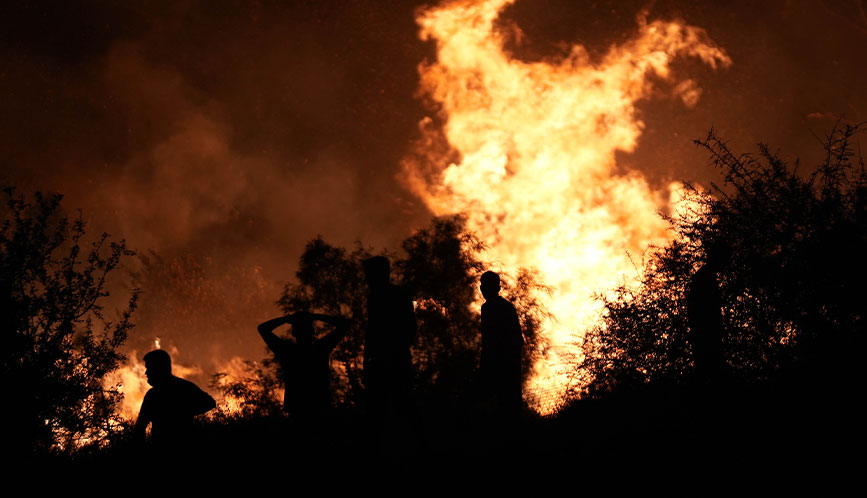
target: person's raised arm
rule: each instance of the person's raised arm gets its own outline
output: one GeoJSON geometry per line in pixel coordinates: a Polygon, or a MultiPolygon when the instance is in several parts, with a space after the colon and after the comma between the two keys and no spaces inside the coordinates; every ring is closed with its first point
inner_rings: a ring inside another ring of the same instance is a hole
{"type": "Polygon", "coordinates": [[[327,323],[335,327],[335,329],[320,340],[325,342],[332,349],[344,338],[348,330],[350,324],[349,320],[341,316],[335,316],[314,313],[310,314],[310,319],[327,323]]]}
{"type": "Polygon", "coordinates": [[[281,340],[273,332],[273,330],[282,325],[292,323],[293,315],[286,315],[286,316],[275,318],[262,323],[258,327],[258,332],[268,347],[273,351],[278,348],[281,340]]]}
{"type": "Polygon", "coordinates": [[[337,315],[337,316],[321,314],[319,313],[309,313],[308,315],[311,320],[319,321],[330,324],[330,325],[339,326],[344,322],[348,321],[341,316],[337,315]]]}

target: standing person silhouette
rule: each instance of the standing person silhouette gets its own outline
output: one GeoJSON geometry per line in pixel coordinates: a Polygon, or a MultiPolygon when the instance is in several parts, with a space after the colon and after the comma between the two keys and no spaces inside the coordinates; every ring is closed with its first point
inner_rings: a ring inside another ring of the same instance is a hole
{"type": "Polygon", "coordinates": [[[371,417],[382,422],[392,415],[408,416],[410,408],[409,394],[411,389],[412,371],[411,346],[415,339],[417,324],[412,301],[405,289],[390,282],[390,264],[385,256],[376,256],[363,261],[363,267],[369,292],[367,303],[367,325],[364,349],[364,364],[363,369],[366,394],[371,417]]]}
{"type": "Polygon", "coordinates": [[[331,370],[329,357],[332,351],[345,336],[350,322],[342,317],[304,312],[299,312],[263,322],[258,327],[259,333],[280,364],[284,383],[284,411],[304,420],[308,420],[327,411],[331,404],[330,370],[331,370]],[[320,339],[314,339],[314,320],[334,325],[334,330],[320,339]],[[283,324],[291,324],[295,341],[278,337],[272,331],[283,324]]]}
{"type": "Polygon", "coordinates": [[[151,438],[155,446],[161,448],[178,448],[189,444],[194,417],[207,412],[216,407],[215,400],[194,383],[172,375],[171,356],[163,350],[153,350],[143,357],[148,382],[152,387],[145,395],[133,432],[135,439],[140,442],[144,441],[146,428],[151,423],[151,438]]]}
{"type": "Polygon", "coordinates": [[[518,315],[513,305],[508,301],[499,295],[500,289],[500,279],[498,274],[488,270],[480,278],[480,289],[486,301],[481,307],[481,325],[482,347],[480,366],[483,384],[489,399],[504,418],[514,418],[519,414],[522,406],[522,360],[523,336],[518,315]]]}
{"type": "Polygon", "coordinates": [[[718,277],[729,257],[729,248],[722,243],[716,242],[707,251],[705,264],[695,272],[691,279],[687,299],[689,338],[693,351],[693,358],[696,377],[699,382],[712,382],[718,380],[723,366],[722,339],[723,335],[722,308],[718,277]]]}

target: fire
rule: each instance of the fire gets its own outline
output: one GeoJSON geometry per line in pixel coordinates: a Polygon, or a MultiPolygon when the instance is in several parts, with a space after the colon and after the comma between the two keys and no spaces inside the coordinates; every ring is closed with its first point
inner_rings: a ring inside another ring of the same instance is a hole
{"type": "MultiPolygon", "coordinates": [[[[235,356],[218,368],[218,371],[225,375],[219,381],[221,385],[226,385],[244,379],[247,373],[244,367],[244,361],[241,357],[235,356]]],[[[222,411],[228,414],[240,413],[242,408],[243,399],[239,399],[229,396],[223,396],[219,402],[219,406],[222,411]]]]}
{"type": "Polygon", "coordinates": [[[123,396],[116,410],[118,416],[129,421],[135,421],[145,395],[149,388],[145,374],[145,364],[140,360],[137,351],[132,351],[128,356],[127,363],[113,372],[107,375],[104,382],[105,388],[112,388],[116,386],[123,396]]]}
{"type": "MultiPolygon", "coordinates": [[[[217,369],[222,375],[218,381],[218,386],[222,388],[238,382],[248,385],[253,390],[261,388],[252,377],[243,357],[235,356],[221,364],[217,369]]],[[[218,401],[218,408],[220,412],[226,415],[243,415],[245,402],[251,401],[242,396],[239,397],[226,392],[223,396],[214,396],[218,401]]]]}
{"type": "MultiPolygon", "coordinates": [[[[518,61],[504,51],[505,38],[493,25],[502,10],[515,0],[489,0],[478,2],[454,2],[417,13],[421,39],[437,41],[437,60],[420,66],[421,91],[438,105],[443,125],[439,130],[428,117],[421,122],[422,137],[415,155],[404,162],[404,180],[435,214],[467,212],[469,225],[489,246],[486,256],[506,269],[537,268],[542,280],[554,289],[552,296],[537,296],[554,316],[542,324],[552,347],[536,370],[529,391],[555,393],[558,398],[569,388],[580,354],[578,346],[584,331],[599,321],[601,306],[595,296],[639,271],[628,255],[641,255],[651,244],[664,244],[670,236],[657,212],[668,209],[677,192],[654,192],[640,173],[616,175],[615,151],[634,151],[644,124],[636,117],[636,102],[650,94],[649,75],[671,80],[670,64],[677,55],[695,56],[714,68],[732,63],[724,51],[710,41],[703,30],[677,22],[648,21],[646,12],[638,15],[638,35],[621,45],[612,46],[600,61],[592,62],[585,48],[576,44],[560,59],[537,62],[518,61]]],[[[687,80],[672,86],[686,105],[695,105],[701,93],[694,81],[687,80]]],[[[549,402],[536,405],[543,414],[556,408],[549,402]]]]}

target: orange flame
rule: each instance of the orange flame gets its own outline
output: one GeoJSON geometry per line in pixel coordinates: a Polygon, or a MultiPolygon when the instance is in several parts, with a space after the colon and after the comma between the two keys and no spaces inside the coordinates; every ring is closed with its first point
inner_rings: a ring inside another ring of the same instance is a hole
{"type": "MultiPolygon", "coordinates": [[[[655,192],[640,174],[615,175],[615,151],[634,151],[644,125],[636,116],[635,103],[649,94],[649,74],[671,80],[669,65],[677,55],[695,56],[714,68],[732,63],[724,51],[713,44],[701,29],[676,22],[648,21],[646,11],[638,15],[638,35],[621,45],[612,46],[599,62],[592,62],[585,48],[575,44],[568,54],[556,60],[523,63],[504,52],[504,36],[493,27],[500,11],[515,0],[489,0],[480,2],[458,1],[418,13],[421,39],[437,41],[437,61],[420,65],[421,90],[439,105],[444,129],[434,129],[430,117],[422,121],[418,155],[404,162],[404,179],[435,214],[468,213],[468,226],[490,245],[487,256],[505,268],[536,267],[543,281],[554,289],[552,296],[537,296],[555,317],[544,322],[541,327],[553,346],[535,372],[529,391],[565,393],[580,356],[579,344],[584,331],[599,321],[600,303],[594,296],[637,272],[627,253],[642,254],[650,244],[664,244],[669,238],[664,221],[655,213],[668,209],[677,192],[655,192]],[[448,142],[447,150],[436,146],[439,135],[448,142]]],[[[673,86],[686,105],[694,105],[702,92],[691,79],[673,86]]],[[[544,413],[555,410],[555,403],[537,403],[536,409],[544,413]]]]}
{"type": "Polygon", "coordinates": [[[104,382],[105,388],[111,388],[117,386],[123,397],[116,409],[117,415],[128,421],[136,421],[144,396],[149,388],[145,374],[145,364],[138,359],[137,351],[132,351],[128,356],[127,363],[121,367],[107,375],[104,382]]]}
{"type": "MultiPolygon", "coordinates": [[[[218,380],[218,386],[223,387],[238,382],[247,383],[254,382],[250,377],[250,373],[246,367],[244,359],[239,356],[234,356],[227,361],[220,364],[216,370],[224,375],[218,380]]],[[[225,415],[241,415],[244,411],[244,405],[248,400],[241,397],[236,397],[230,394],[226,394],[218,397],[214,396],[218,401],[218,408],[219,412],[225,415]]],[[[279,401],[282,403],[282,390],[281,392],[279,401]]],[[[253,385],[254,389],[259,386],[253,385]]]]}

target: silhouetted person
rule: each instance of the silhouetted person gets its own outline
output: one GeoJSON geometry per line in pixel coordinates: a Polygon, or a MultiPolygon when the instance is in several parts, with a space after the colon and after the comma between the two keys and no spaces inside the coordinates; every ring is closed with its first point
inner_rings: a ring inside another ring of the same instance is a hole
{"type": "Polygon", "coordinates": [[[258,326],[258,332],[275,356],[281,367],[285,389],[284,398],[284,411],[303,419],[312,417],[326,411],[331,406],[330,367],[330,355],[332,351],[345,336],[350,322],[342,317],[304,312],[299,312],[264,322],[258,326]],[[314,339],[314,320],[334,325],[334,330],[321,338],[314,339]],[[278,337],[272,331],[283,324],[291,324],[295,341],[278,337]]]}
{"type": "Polygon", "coordinates": [[[687,300],[689,329],[689,339],[692,345],[696,376],[697,380],[704,382],[718,379],[723,366],[722,342],[723,330],[721,310],[722,306],[718,280],[718,275],[728,258],[728,250],[720,244],[715,244],[708,250],[705,264],[695,272],[691,279],[687,300]]]}
{"type": "Polygon", "coordinates": [[[151,439],[155,446],[163,448],[170,447],[181,447],[189,442],[195,416],[205,413],[216,407],[214,399],[195,384],[172,374],[171,359],[169,354],[161,349],[148,352],[144,357],[148,382],[152,387],[145,395],[134,430],[134,436],[139,442],[143,441],[147,426],[151,423],[151,439]]]}
{"type": "Polygon", "coordinates": [[[481,324],[482,346],[480,366],[483,383],[489,398],[504,416],[514,416],[519,413],[522,405],[522,360],[523,336],[518,315],[513,305],[508,301],[499,295],[500,281],[498,273],[487,271],[480,278],[480,289],[486,301],[481,307],[481,324]]]}
{"type": "Polygon", "coordinates": [[[417,327],[412,300],[404,289],[390,282],[390,265],[388,259],[381,255],[364,260],[363,266],[369,291],[367,303],[367,326],[364,350],[364,379],[369,408],[372,416],[381,420],[390,414],[407,415],[412,376],[412,364],[410,348],[414,341],[417,327]]]}

